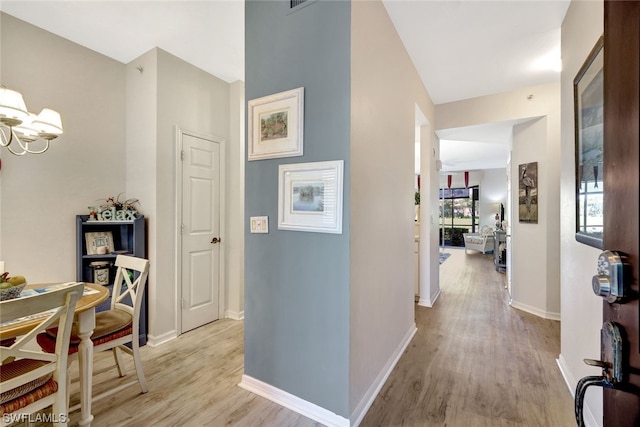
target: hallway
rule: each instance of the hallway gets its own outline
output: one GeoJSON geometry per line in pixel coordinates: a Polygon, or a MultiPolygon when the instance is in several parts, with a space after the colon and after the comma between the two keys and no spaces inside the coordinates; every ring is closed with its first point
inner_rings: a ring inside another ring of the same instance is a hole
{"type": "Polygon", "coordinates": [[[472,250],[465,256],[464,249],[445,249],[452,254],[441,266],[440,281],[442,292],[433,309],[416,306],[416,323],[418,331],[362,422],[363,427],[386,426],[574,426],[572,400],[556,363],[560,348],[560,324],[556,321],[546,320],[509,307],[504,275],[495,271],[492,254],[484,255],[472,250]]]}

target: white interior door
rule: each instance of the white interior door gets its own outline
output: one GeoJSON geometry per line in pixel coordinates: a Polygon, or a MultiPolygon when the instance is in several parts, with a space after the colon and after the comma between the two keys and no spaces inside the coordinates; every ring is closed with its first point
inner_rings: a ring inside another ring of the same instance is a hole
{"type": "Polygon", "coordinates": [[[219,303],[221,243],[220,223],[221,201],[221,148],[218,142],[182,133],[182,242],[181,249],[182,333],[218,319],[219,319],[219,303]]]}

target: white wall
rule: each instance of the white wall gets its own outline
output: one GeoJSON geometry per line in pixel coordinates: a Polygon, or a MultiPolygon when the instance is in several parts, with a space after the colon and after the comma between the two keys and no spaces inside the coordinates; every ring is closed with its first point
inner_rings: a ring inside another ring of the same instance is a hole
{"type": "Polygon", "coordinates": [[[546,141],[547,127],[547,118],[538,118],[514,127],[512,162],[512,181],[514,185],[512,196],[511,250],[512,284],[512,305],[543,317],[552,317],[559,318],[559,308],[550,308],[547,304],[547,299],[550,293],[559,292],[559,275],[550,277],[549,269],[554,260],[549,258],[553,256],[549,243],[558,241],[558,236],[547,238],[546,230],[550,223],[558,223],[558,215],[550,216],[548,212],[552,204],[558,205],[553,198],[546,197],[552,186],[557,187],[557,180],[551,182],[548,178],[550,174],[546,141]],[[519,222],[518,201],[518,164],[538,162],[538,220],[536,224],[519,222]]]}
{"type": "MultiPolygon", "coordinates": [[[[561,208],[561,320],[561,351],[559,363],[571,392],[575,390],[577,380],[586,375],[599,375],[599,369],[585,365],[582,360],[586,358],[598,359],[600,352],[600,337],[599,333],[602,323],[602,300],[594,295],[590,285],[597,258],[600,253],[598,249],[579,243],[575,239],[575,162],[573,96],[573,80],[576,74],[603,31],[603,2],[594,2],[572,1],[562,26],[562,59],[563,67],[561,87],[562,141],[561,152],[560,200],[561,208]]],[[[591,421],[593,425],[602,425],[602,388],[590,388],[586,396],[587,422],[591,421]]]]}
{"type": "MultiPolygon", "coordinates": [[[[230,84],[230,117],[229,142],[227,152],[227,171],[228,177],[227,186],[230,190],[227,194],[227,249],[226,263],[227,271],[226,275],[227,281],[227,310],[226,317],[240,319],[244,317],[244,218],[244,186],[245,130],[245,107],[244,82],[239,81],[230,84]]],[[[272,228],[276,224],[271,224],[272,228]]]]}
{"type": "Polygon", "coordinates": [[[0,259],[6,261],[9,272],[24,275],[31,283],[76,280],[76,244],[75,215],[88,213],[87,207],[125,191],[125,113],[124,109],[125,69],[124,65],[3,13],[0,18],[2,23],[0,39],[2,62],[2,84],[22,93],[29,110],[37,114],[45,106],[61,112],[64,134],[52,142],[52,147],[44,154],[15,157],[2,148],[2,198],[0,202],[2,226],[0,259]]]}
{"type": "MultiPolygon", "coordinates": [[[[382,3],[377,2],[352,2],[351,53],[351,203],[350,224],[351,238],[350,359],[349,401],[352,423],[357,420],[379,382],[392,366],[415,329],[414,314],[414,273],[413,256],[414,230],[414,185],[415,105],[432,122],[433,106],[382,3]]],[[[429,213],[429,204],[421,208],[429,213]]]]}
{"type": "MultiPolygon", "coordinates": [[[[521,225],[532,226],[537,232],[533,234],[534,240],[516,240],[518,225],[516,212],[511,205],[512,218],[511,224],[511,255],[515,258],[518,251],[521,257],[533,250],[545,252],[544,262],[545,274],[543,287],[540,286],[539,276],[530,276],[520,272],[517,265],[513,265],[511,272],[512,282],[512,291],[518,288],[522,291],[520,295],[536,296],[524,302],[514,299],[513,305],[543,317],[559,319],[560,301],[560,248],[559,233],[560,215],[558,186],[560,170],[559,160],[560,154],[560,85],[555,83],[524,88],[508,92],[439,105],[436,108],[436,130],[512,120],[521,120],[545,117],[546,128],[539,136],[545,139],[529,142],[533,144],[532,150],[539,149],[534,157],[526,157],[531,161],[537,161],[544,164],[545,170],[543,177],[546,190],[541,192],[539,203],[545,210],[541,219],[537,225],[527,224],[521,225]]],[[[521,158],[518,153],[525,146],[519,146],[514,138],[512,146],[512,181],[517,182],[513,174],[517,174],[517,158],[521,158]]],[[[517,203],[517,187],[512,188],[513,203],[517,203]]],[[[453,177],[455,183],[464,178],[457,175],[453,177]]]]}

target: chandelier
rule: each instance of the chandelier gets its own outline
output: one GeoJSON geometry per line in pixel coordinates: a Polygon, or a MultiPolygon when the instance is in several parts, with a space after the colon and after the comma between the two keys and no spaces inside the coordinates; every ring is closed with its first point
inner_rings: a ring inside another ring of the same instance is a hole
{"type": "Polygon", "coordinates": [[[28,112],[22,94],[16,91],[0,86],[0,145],[7,148],[12,154],[20,156],[27,154],[37,154],[44,153],[49,147],[50,141],[54,139],[63,133],[60,113],[45,107],[38,115],[28,112]],[[44,145],[40,142],[35,142],[39,139],[44,140],[44,145]],[[38,147],[35,149],[33,143],[38,147]]]}

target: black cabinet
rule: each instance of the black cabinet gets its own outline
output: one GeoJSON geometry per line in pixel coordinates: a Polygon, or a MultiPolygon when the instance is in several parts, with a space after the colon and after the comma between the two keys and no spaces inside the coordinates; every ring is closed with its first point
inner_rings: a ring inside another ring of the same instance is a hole
{"type": "MultiPolygon", "coordinates": [[[[104,282],[111,292],[116,271],[115,260],[118,254],[123,254],[146,259],[146,228],[144,215],[130,221],[89,221],[89,215],[76,215],[76,221],[77,281],[88,282],[104,282]],[[87,233],[109,233],[112,239],[113,253],[109,250],[103,254],[90,254],[94,251],[89,242],[89,251],[87,244],[87,233]]],[[[140,345],[146,344],[147,338],[147,300],[148,284],[144,294],[140,316],[140,345]]],[[[109,309],[111,302],[110,298],[96,308],[96,312],[109,309]]]]}

